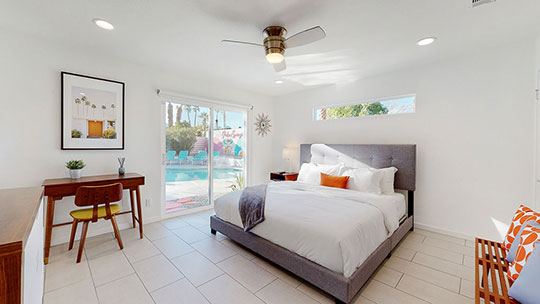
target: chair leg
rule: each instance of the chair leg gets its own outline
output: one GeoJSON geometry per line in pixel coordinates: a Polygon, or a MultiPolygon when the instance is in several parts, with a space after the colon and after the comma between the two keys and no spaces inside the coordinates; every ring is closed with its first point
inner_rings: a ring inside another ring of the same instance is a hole
{"type": "Polygon", "coordinates": [[[111,222],[113,227],[114,233],[118,242],[118,244],[121,250],[123,249],[123,245],[119,231],[117,225],[116,220],[114,214],[111,218],[111,222]]]}
{"type": "Polygon", "coordinates": [[[74,242],[74,240],[77,228],[78,222],[78,220],[76,219],[74,219],[72,225],[70,240],[68,250],[72,250],[74,242]]]}
{"type": "Polygon", "coordinates": [[[84,221],[81,233],[81,237],[78,251],[77,262],[78,264],[81,260],[83,251],[85,243],[87,233],[88,229],[89,221],[84,221]]]}

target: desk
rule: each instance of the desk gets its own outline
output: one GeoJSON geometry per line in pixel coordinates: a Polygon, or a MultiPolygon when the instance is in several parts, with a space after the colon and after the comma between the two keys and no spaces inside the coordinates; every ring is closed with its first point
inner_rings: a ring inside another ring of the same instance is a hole
{"type": "Polygon", "coordinates": [[[43,182],[44,194],[48,197],[47,201],[45,231],[44,263],[48,264],[52,232],[52,228],[64,225],[70,225],[72,222],[53,224],[55,201],[60,200],[64,197],[70,196],[74,196],[78,188],[82,186],[96,186],[117,183],[121,183],[124,189],[130,191],[131,210],[118,213],[123,214],[131,213],[132,217],[133,227],[136,228],[136,222],[139,223],[140,238],[143,239],[143,225],[140,192],[140,186],[144,185],[145,177],[136,173],[128,173],[124,175],[111,175],[91,176],[83,177],[79,179],[64,178],[54,179],[48,179],[43,182]],[[135,201],[133,191],[136,194],[137,216],[135,214],[135,201]]]}
{"type": "Polygon", "coordinates": [[[41,262],[43,258],[43,212],[42,195],[43,191],[41,187],[33,188],[9,189],[0,190],[0,295],[0,304],[25,303],[43,303],[44,267],[41,262]]]}

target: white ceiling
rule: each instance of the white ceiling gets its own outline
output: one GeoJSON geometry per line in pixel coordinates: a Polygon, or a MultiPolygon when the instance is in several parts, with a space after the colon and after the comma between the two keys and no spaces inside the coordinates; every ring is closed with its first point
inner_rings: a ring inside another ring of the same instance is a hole
{"type": "Polygon", "coordinates": [[[233,86],[268,95],[279,95],[306,89],[316,85],[337,84],[408,67],[432,62],[474,50],[534,37],[540,33],[540,0],[499,0],[495,3],[471,9],[467,0],[352,0],[345,1],[315,0],[233,0],[52,0],[0,0],[0,26],[61,42],[67,42],[91,50],[162,69],[187,71],[220,79],[233,86]],[[286,26],[289,35],[318,24],[326,30],[327,38],[318,42],[286,51],[287,70],[277,74],[265,60],[264,50],[253,47],[221,44],[221,39],[233,39],[262,43],[262,29],[273,24],[286,26]],[[117,28],[113,31],[100,30],[91,21],[94,17],[110,21],[117,28]],[[425,47],[417,47],[415,41],[426,36],[435,36],[439,38],[435,44],[425,47]],[[284,84],[274,84],[275,79],[284,79],[284,84]]]}

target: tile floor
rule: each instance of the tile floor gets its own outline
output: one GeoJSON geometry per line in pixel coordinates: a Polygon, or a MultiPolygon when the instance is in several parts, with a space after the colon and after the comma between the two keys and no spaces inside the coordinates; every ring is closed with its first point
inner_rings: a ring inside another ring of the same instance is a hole
{"type": "MultiPolygon", "coordinates": [[[[269,304],[296,303],[316,304],[321,303],[334,303],[330,297],[300,279],[274,266],[233,242],[221,234],[211,235],[209,229],[209,218],[211,211],[204,212],[145,225],[145,239],[139,239],[137,229],[131,229],[120,231],[126,248],[119,250],[111,233],[87,239],[83,262],[75,264],[77,243],[73,251],[67,251],[67,245],[52,247],[50,264],[46,267],[44,304],[71,303],[83,304],[98,303],[155,303],[224,304],[265,303],[269,304]]],[[[473,242],[418,229],[406,237],[356,297],[352,303],[473,303],[474,289],[473,242]]]]}

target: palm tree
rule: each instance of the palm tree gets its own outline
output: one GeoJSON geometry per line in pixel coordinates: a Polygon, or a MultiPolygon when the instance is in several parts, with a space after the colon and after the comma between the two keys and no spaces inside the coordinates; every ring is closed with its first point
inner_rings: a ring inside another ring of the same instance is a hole
{"type": "Polygon", "coordinates": [[[173,108],[172,103],[168,103],[167,108],[167,115],[168,127],[172,127],[173,125],[173,108]]]}
{"type": "Polygon", "coordinates": [[[181,121],[182,110],[182,106],[177,106],[176,121],[176,122],[178,125],[181,121]]]}
{"type": "Polygon", "coordinates": [[[77,110],[79,117],[80,115],[79,106],[81,103],[81,99],[77,98],[75,100],[75,104],[77,104],[77,110]]]}
{"type": "Polygon", "coordinates": [[[219,118],[218,120],[219,114],[221,111],[216,109],[214,115],[215,113],[215,128],[218,129],[219,129],[219,123],[218,125],[219,118]]]}
{"type": "Polygon", "coordinates": [[[88,109],[91,105],[91,104],[89,100],[87,100],[86,96],[83,96],[82,98],[82,102],[83,100],[85,105],[86,111],[86,116],[87,118],[88,114],[89,109],[88,109]]]}
{"type": "Polygon", "coordinates": [[[95,109],[97,108],[95,104],[92,104],[91,107],[93,110],[93,117],[95,117],[95,109]]]}
{"type": "Polygon", "coordinates": [[[200,110],[200,107],[198,106],[193,106],[194,116],[194,126],[198,125],[197,124],[197,115],[200,110]]]}
{"type": "Polygon", "coordinates": [[[226,112],[227,111],[223,110],[223,129],[227,128],[226,127],[226,112]]]}
{"type": "Polygon", "coordinates": [[[322,120],[326,120],[327,117],[327,113],[326,108],[322,108],[320,112],[320,119],[322,120]]]}
{"type": "Polygon", "coordinates": [[[191,125],[191,123],[190,114],[192,109],[190,105],[183,105],[184,108],[187,112],[188,123],[191,125]]]}
{"type": "Polygon", "coordinates": [[[209,116],[208,118],[208,114],[209,113],[203,112],[198,117],[202,119],[202,131],[205,132],[208,130],[208,122],[209,116]]]}
{"type": "Polygon", "coordinates": [[[104,105],[101,106],[103,116],[103,120],[105,118],[105,114],[104,113],[107,107],[104,105]]]}
{"type": "Polygon", "coordinates": [[[116,108],[115,104],[111,104],[110,108],[111,107],[112,110],[113,108],[113,116],[115,116],[115,108],[116,108]]]}

